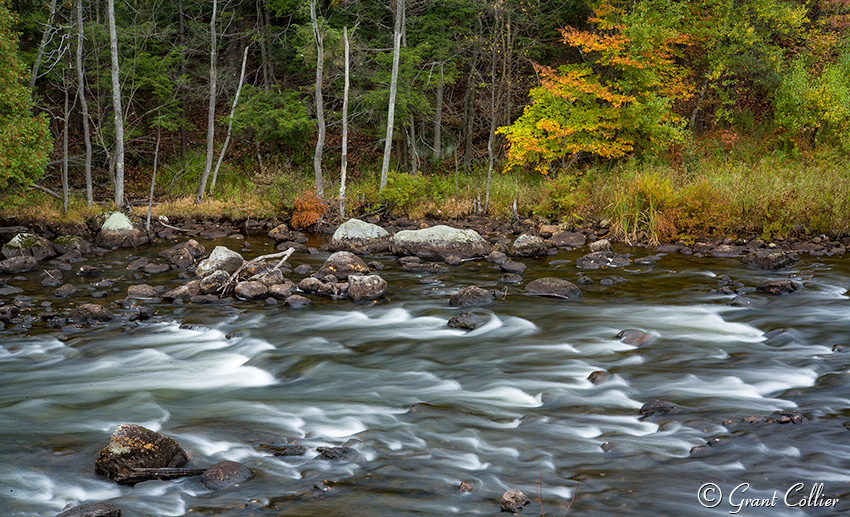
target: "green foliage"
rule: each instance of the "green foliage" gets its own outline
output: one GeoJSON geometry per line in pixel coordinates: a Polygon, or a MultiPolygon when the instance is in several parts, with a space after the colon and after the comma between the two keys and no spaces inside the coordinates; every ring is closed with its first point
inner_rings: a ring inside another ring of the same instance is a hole
{"type": "Polygon", "coordinates": [[[302,95],[296,91],[272,89],[266,90],[245,85],[233,119],[233,129],[236,133],[251,137],[259,143],[270,144],[274,147],[282,145],[294,150],[303,150],[317,128],[304,103],[302,95]]]}
{"type": "Polygon", "coordinates": [[[52,145],[46,115],[32,116],[29,90],[22,82],[26,74],[17,53],[18,34],[11,30],[16,18],[9,10],[4,0],[0,0],[0,188],[5,188],[9,185],[25,185],[41,178],[45,170],[52,145]]]}

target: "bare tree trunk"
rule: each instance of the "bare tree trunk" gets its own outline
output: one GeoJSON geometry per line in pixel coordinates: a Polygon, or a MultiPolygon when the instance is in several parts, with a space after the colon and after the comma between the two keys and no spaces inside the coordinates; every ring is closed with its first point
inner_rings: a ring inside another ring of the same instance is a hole
{"type": "Polygon", "coordinates": [[[345,217],[345,198],[347,167],[347,149],[348,127],[348,113],[349,91],[350,82],[349,81],[349,69],[350,65],[349,58],[349,51],[350,49],[348,36],[347,25],[343,31],[344,47],[345,51],[344,90],[342,113],[342,136],[340,196],[339,207],[341,219],[345,217]]]}
{"type": "Polygon", "coordinates": [[[319,198],[323,198],[322,163],[321,164],[326,131],[323,108],[322,86],[324,57],[323,38],[324,34],[319,28],[316,10],[316,0],[311,0],[310,7],[311,19],[317,51],[317,64],[315,86],[315,91],[316,113],[318,128],[318,136],[314,154],[314,169],[316,194],[319,198]]]}
{"type": "Polygon", "coordinates": [[[402,32],[402,20],[404,16],[404,0],[396,0],[397,4],[394,27],[394,48],[387,122],[387,127],[379,190],[383,190],[386,186],[392,146],[393,130],[396,98],[397,94],[398,72],[400,57],[400,51],[402,32]]]}
{"type": "Polygon", "coordinates": [[[63,132],[63,160],[62,175],[63,199],[63,213],[68,214],[69,194],[69,134],[69,90],[68,73],[66,69],[63,75],[64,91],[64,109],[63,132]]]}
{"type": "Polygon", "coordinates": [[[179,43],[183,51],[181,55],[181,64],[180,69],[181,83],[179,87],[179,91],[181,95],[181,111],[180,140],[181,157],[185,157],[188,149],[186,126],[188,117],[188,101],[186,87],[183,83],[187,61],[185,54],[186,40],[186,28],[184,16],[183,0],[178,0],[179,43]]]}
{"type": "Polygon", "coordinates": [[[157,125],[157,138],[154,157],[153,168],[149,201],[149,205],[146,222],[146,231],[150,232],[150,225],[152,210],[152,206],[155,189],[155,182],[157,173],[158,155],[161,138],[161,126],[157,125]]]}
{"type": "Polygon", "coordinates": [[[108,17],[110,37],[111,68],[112,90],[114,111],[116,147],[114,163],[115,163],[115,203],[120,211],[124,206],[124,139],[123,112],[121,102],[121,92],[120,87],[118,53],[115,17],[114,0],[107,0],[108,17]]]}
{"type": "Polygon", "coordinates": [[[490,87],[491,92],[490,99],[490,129],[488,137],[488,171],[484,205],[483,209],[485,214],[488,214],[491,183],[495,157],[494,154],[494,142],[496,127],[496,76],[496,65],[498,45],[497,42],[497,36],[499,35],[501,15],[496,6],[494,15],[495,19],[495,27],[492,45],[490,87]]]}
{"type": "Polygon", "coordinates": [[[83,50],[84,32],[82,0],[77,0],[77,24],[78,28],[76,56],[76,65],[78,77],[78,96],[80,100],[82,112],[82,119],[85,147],[85,171],[86,193],[87,206],[91,207],[93,203],[92,164],[92,147],[89,124],[89,115],[88,106],[85,93],[85,74],[83,66],[83,50]]]}
{"type": "Polygon", "coordinates": [[[40,43],[37,52],[31,73],[29,87],[31,97],[33,97],[35,92],[35,84],[38,77],[39,70],[46,46],[51,38],[51,33],[53,29],[53,23],[56,10],[57,0],[52,0],[46,26],[40,43]]]}
{"type": "Polygon", "coordinates": [[[435,114],[433,132],[433,158],[434,162],[438,162],[441,158],[442,151],[441,146],[441,126],[443,106],[443,101],[444,87],[443,83],[444,79],[443,72],[443,65],[441,62],[440,67],[440,75],[436,93],[436,99],[435,114]]]}
{"type": "Polygon", "coordinates": [[[265,23],[262,4],[263,0],[256,0],[257,21],[259,36],[259,43],[261,55],[261,68],[263,76],[263,88],[268,91],[271,80],[269,72],[268,59],[268,55],[266,45],[266,36],[267,26],[265,23]]]}
{"type": "Polygon", "coordinates": [[[410,118],[410,154],[412,163],[411,168],[411,172],[415,177],[418,173],[419,165],[419,160],[417,146],[417,138],[415,126],[415,121],[413,115],[410,118]]]}
{"type": "Polygon", "coordinates": [[[231,136],[233,119],[238,102],[244,80],[247,57],[250,45],[245,46],[243,57],[240,76],[229,119],[225,142],[224,143],[214,170],[211,183],[210,190],[212,192],[214,191],[216,184],[218,172],[223,161],[224,156],[229,144],[231,136]]]}
{"type": "Polygon", "coordinates": [[[217,0],[213,0],[213,10],[210,23],[211,37],[210,68],[210,94],[208,116],[207,143],[207,150],[204,170],[196,193],[195,200],[196,203],[203,201],[207,182],[211,173],[214,148],[215,115],[216,99],[216,91],[217,71],[216,67],[217,49],[217,35],[216,26],[217,0]]]}

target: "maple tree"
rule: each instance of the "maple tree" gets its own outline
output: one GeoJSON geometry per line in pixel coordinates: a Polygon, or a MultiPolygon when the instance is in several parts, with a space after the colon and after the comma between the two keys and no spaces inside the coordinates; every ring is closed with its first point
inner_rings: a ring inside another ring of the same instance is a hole
{"type": "Polygon", "coordinates": [[[606,1],[597,3],[591,20],[596,30],[586,31],[568,27],[562,30],[562,43],[580,50],[584,63],[561,66],[557,70],[536,64],[541,84],[530,92],[532,101],[513,125],[498,129],[509,141],[505,170],[531,163],[536,171],[546,174],[554,161],[577,157],[581,153],[607,158],[622,157],[638,149],[647,150],[663,149],[684,138],[684,120],[672,110],[673,101],[691,97],[693,88],[689,79],[689,71],[677,63],[676,58],[689,39],[678,27],[685,13],[672,2],[643,1],[628,7],[606,1]]]}

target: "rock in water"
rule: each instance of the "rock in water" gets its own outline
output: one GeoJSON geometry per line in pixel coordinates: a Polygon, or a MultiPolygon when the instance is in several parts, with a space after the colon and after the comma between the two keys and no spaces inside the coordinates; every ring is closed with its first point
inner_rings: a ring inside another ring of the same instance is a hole
{"type": "Polygon", "coordinates": [[[390,243],[390,234],[379,226],[357,219],[349,219],[336,230],[329,243],[329,250],[334,251],[347,251],[358,254],[369,254],[388,251],[390,243]]]}
{"type": "Polygon", "coordinates": [[[438,258],[442,260],[446,257],[454,255],[463,259],[486,256],[490,251],[490,245],[474,230],[462,230],[443,225],[438,225],[433,227],[417,230],[405,230],[397,232],[392,238],[390,248],[391,252],[397,255],[415,255],[422,258],[438,258]]]}
{"type": "Polygon", "coordinates": [[[533,281],[528,284],[525,289],[526,293],[537,296],[546,296],[567,299],[574,299],[582,296],[581,290],[574,284],[566,280],[552,277],[545,277],[533,281]]]}
{"type": "Polygon", "coordinates": [[[516,489],[512,489],[503,493],[500,503],[500,508],[502,512],[516,513],[521,510],[524,506],[529,504],[530,502],[529,498],[522,492],[516,489]]]}
{"type": "Polygon", "coordinates": [[[76,307],[71,314],[71,320],[77,322],[85,322],[94,321],[98,322],[107,321],[114,319],[114,315],[107,309],[99,305],[89,303],[76,307]]]}
{"type": "Polygon", "coordinates": [[[489,316],[484,314],[480,314],[467,311],[464,311],[459,314],[448,321],[447,325],[452,328],[471,331],[481,327],[489,321],[489,316]]]}
{"type": "Polygon", "coordinates": [[[454,307],[462,307],[486,305],[494,302],[494,297],[492,292],[477,286],[467,286],[452,294],[450,298],[450,305],[454,307]]]}
{"type": "Polygon", "coordinates": [[[76,506],[66,510],[56,516],[57,517],[121,517],[122,513],[118,507],[112,504],[104,503],[89,503],[77,506],[76,506]]]}
{"type": "Polygon", "coordinates": [[[608,252],[612,252],[612,248],[610,242],[606,239],[601,239],[590,243],[589,248],[591,253],[608,252]]]}
{"type": "Polygon", "coordinates": [[[652,340],[652,336],[644,331],[637,329],[625,329],[617,334],[616,337],[622,342],[626,344],[639,347],[647,343],[652,340]]]}
{"type": "Polygon", "coordinates": [[[367,275],[370,271],[364,261],[352,253],[345,251],[339,251],[330,255],[318,272],[320,277],[324,277],[328,275],[333,275],[341,281],[346,281],[350,275],[367,275]]]}
{"type": "Polygon", "coordinates": [[[643,416],[650,416],[656,414],[663,414],[671,411],[676,407],[671,403],[655,399],[644,404],[639,411],[643,416]]]}
{"type": "Polygon", "coordinates": [[[548,254],[549,245],[541,237],[527,234],[524,234],[517,237],[510,249],[510,256],[527,257],[544,256],[548,254]]]}
{"type": "Polygon", "coordinates": [[[348,278],[349,285],[348,290],[348,294],[354,301],[373,300],[383,296],[387,288],[387,283],[384,279],[377,275],[350,275],[348,278]]]}
{"type": "Polygon", "coordinates": [[[39,267],[39,263],[38,260],[31,256],[19,256],[0,261],[0,274],[15,274],[33,271],[39,267]]]}
{"type": "Polygon", "coordinates": [[[238,282],[233,292],[237,298],[245,300],[258,300],[267,298],[268,294],[268,287],[261,282],[253,281],[238,282]]]}
{"type": "Polygon", "coordinates": [[[253,473],[249,468],[240,463],[232,461],[222,461],[211,466],[203,475],[201,479],[202,484],[208,489],[215,491],[231,487],[252,477],[253,473]]]}
{"type": "Polygon", "coordinates": [[[796,253],[770,249],[759,249],[749,253],[747,256],[742,259],[742,262],[753,267],[774,271],[795,265],[799,258],[796,253]]]}
{"type": "Polygon", "coordinates": [[[126,247],[137,247],[148,242],[148,236],[138,228],[136,228],[127,216],[120,212],[113,212],[105,221],[95,239],[95,243],[100,246],[111,248],[126,247]]]}
{"type": "Polygon", "coordinates": [[[199,263],[196,272],[197,276],[203,278],[217,270],[222,270],[232,275],[244,262],[243,257],[238,253],[223,246],[216,246],[208,258],[199,263]]]}
{"type": "MultiPolygon", "coordinates": [[[[576,267],[584,269],[598,269],[612,267],[621,267],[629,265],[632,261],[627,256],[614,253],[610,251],[596,251],[583,256],[577,259],[575,263],[576,267]]],[[[602,241],[597,241],[591,244],[595,244],[602,241]]]]}
{"type": "Polygon", "coordinates": [[[768,294],[775,295],[779,295],[791,293],[797,290],[798,286],[794,282],[789,279],[782,279],[780,280],[768,280],[761,283],[757,286],[757,291],[768,294]]]}
{"type": "Polygon", "coordinates": [[[39,261],[55,256],[57,254],[53,244],[45,238],[33,234],[25,233],[21,233],[12,238],[2,249],[2,255],[7,258],[22,256],[30,256],[39,261]]]}
{"type": "Polygon", "coordinates": [[[116,428],[111,437],[109,445],[100,452],[95,462],[95,472],[108,478],[118,483],[124,483],[131,479],[134,469],[147,468],[182,467],[188,462],[189,456],[179,445],[176,440],[135,424],[121,424],[116,428]]]}

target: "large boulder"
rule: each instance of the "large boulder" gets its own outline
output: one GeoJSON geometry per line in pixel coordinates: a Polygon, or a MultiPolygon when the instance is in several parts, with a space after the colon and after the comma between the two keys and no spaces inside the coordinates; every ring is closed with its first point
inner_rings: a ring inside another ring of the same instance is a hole
{"type": "Polygon", "coordinates": [[[796,253],[772,249],[758,249],[751,252],[741,260],[742,262],[756,268],[773,271],[792,266],[800,259],[796,253]]]}
{"type": "Polygon", "coordinates": [[[77,251],[82,255],[88,254],[92,252],[92,246],[87,240],[79,236],[73,235],[63,235],[54,239],[53,244],[58,254],[64,255],[70,252],[77,251]]]}
{"type": "Polygon", "coordinates": [[[350,219],[341,225],[334,233],[329,243],[329,250],[334,251],[347,251],[358,254],[369,254],[388,251],[390,243],[390,234],[379,226],[357,219],[350,219]]]}
{"type": "Polygon", "coordinates": [[[192,265],[196,259],[199,259],[206,255],[206,250],[204,246],[194,239],[191,239],[185,242],[180,243],[160,252],[159,256],[168,259],[171,263],[181,267],[186,267],[192,265]]]}
{"type": "Polygon", "coordinates": [[[377,275],[350,275],[348,278],[349,287],[348,288],[348,296],[355,301],[372,300],[379,298],[386,292],[387,287],[387,283],[384,279],[377,275]]]}
{"type": "Polygon", "coordinates": [[[129,218],[121,212],[114,212],[105,221],[95,239],[97,245],[109,248],[130,247],[137,247],[146,243],[149,241],[147,234],[140,229],[135,227],[129,218]]]}
{"type": "Polygon", "coordinates": [[[111,437],[108,446],[101,450],[95,462],[95,472],[118,483],[126,483],[132,479],[135,469],[156,468],[174,468],[183,466],[190,460],[187,452],[181,448],[176,440],[135,424],[121,424],[116,428],[111,437]]]}
{"type": "Polygon", "coordinates": [[[339,251],[330,255],[318,272],[320,277],[324,277],[328,275],[333,275],[341,281],[346,281],[350,275],[361,275],[368,274],[370,270],[364,261],[352,253],[345,251],[339,251]]]}
{"type": "Polygon", "coordinates": [[[563,279],[551,277],[545,277],[533,281],[526,285],[525,292],[532,295],[539,296],[555,297],[566,299],[574,299],[582,296],[581,290],[576,285],[569,281],[563,279]]]}
{"type": "Polygon", "coordinates": [[[0,261],[0,274],[16,274],[33,271],[39,267],[39,263],[38,260],[31,256],[17,256],[0,261]]]}
{"type": "Polygon", "coordinates": [[[30,256],[39,261],[55,256],[57,253],[52,243],[48,240],[42,237],[33,234],[25,233],[20,233],[11,239],[2,249],[2,254],[6,259],[21,256],[30,256]]]}
{"type": "Polygon", "coordinates": [[[219,270],[232,274],[243,264],[244,260],[240,254],[223,246],[216,246],[208,258],[200,262],[196,270],[197,276],[203,278],[214,271],[219,270]]]}
{"type": "Polygon", "coordinates": [[[201,482],[207,489],[215,491],[231,487],[236,485],[252,477],[252,472],[249,468],[242,464],[237,462],[225,460],[215,464],[208,468],[201,478],[201,482]]]}
{"type": "Polygon", "coordinates": [[[450,297],[450,305],[454,307],[463,307],[487,305],[494,301],[494,296],[492,292],[477,286],[467,286],[454,293],[450,297]]]}
{"type": "Polygon", "coordinates": [[[538,236],[527,234],[523,234],[517,237],[510,249],[510,256],[527,257],[543,256],[548,255],[549,245],[545,240],[538,236]]]}
{"type": "Polygon", "coordinates": [[[488,255],[491,246],[473,229],[462,230],[443,225],[433,227],[417,230],[405,230],[397,232],[392,238],[390,248],[391,252],[397,255],[414,255],[424,258],[437,258],[442,259],[453,255],[463,258],[482,257],[488,255]]]}

